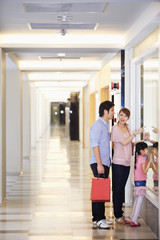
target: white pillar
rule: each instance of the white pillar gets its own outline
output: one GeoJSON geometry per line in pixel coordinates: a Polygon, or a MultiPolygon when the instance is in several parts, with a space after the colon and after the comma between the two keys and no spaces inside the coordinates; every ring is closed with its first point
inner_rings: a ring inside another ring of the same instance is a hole
{"type": "Polygon", "coordinates": [[[21,72],[17,69],[7,69],[6,72],[6,156],[7,170],[7,174],[12,175],[18,175],[22,173],[23,169],[23,161],[22,156],[23,149],[22,128],[22,76],[21,72]]]}
{"type": "Polygon", "coordinates": [[[47,129],[49,127],[50,123],[50,103],[48,99],[46,101],[46,112],[47,110],[46,117],[46,123],[47,129]]]}
{"type": "Polygon", "coordinates": [[[23,157],[28,158],[29,158],[30,154],[30,98],[29,81],[27,79],[23,79],[23,157]]]}
{"type": "Polygon", "coordinates": [[[83,103],[82,88],[79,95],[79,141],[82,142],[83,142],[83,126],[84,128],[83,123],[83,103]]]}
{"type": "Polygon", "coordinates": [[[42,95],[42,109],[41,107],[42,111],[42,135],[46,129],[46,113],[47,115],[46,108],[46,100],[44,95],[42,95]]]}
{"type": "Polygon", "coordinates": [[[39,127],[40,129],[40,112],[39,105],[40,107],[39,94],[39,90],[36,88],[35,92],[36,90],[36,143],[39,139],[40,135],[39,127]]]}
{"type": "MultiPolygon", "coordinates": [[[[129,49],[125,50],[125,107],[126,107],[131,110],[131,102],[130,98],[132,89],[131,88],[131,61],[133,54],[133,49],[129,49]]],[[[133,186],[131,180],[131,179],[133,176],[131,175],[133,171],[133,169],[132,171],[133,166],[131,166],[130,174],[125,188],[125,203],[127,203],[131,205],[133,201],[133,186]]],[[[132,111],[131,114],[132,116],[132,111]]]]}
{"type": "Polygon", "coordinates": [[[5,63],[6,63],[4,51],[0,48],[0,206],[2,206],[4,199],[5,201],[6,193],[6,100],[5,102],[6,96],[6,78],[5,73],[6,75],[6,68],[5,63]]]}
{"type": "Polygon", "coordinates": [[[31,141],[31,148],[34,148],[36,145],[36,87],[35,89],[34,84],[30,84],[30,114],[31,112],[30,117],[31,126],[30,130],[31,132],[30,131],[31,141]]]}
{"type": "Polygon", "coordinates": [[[88,85],[84,87],[84,131],[83,129],[84,135],[84,148],[88,148],[89,146],[89,96],[88,89],[88,85]]]}

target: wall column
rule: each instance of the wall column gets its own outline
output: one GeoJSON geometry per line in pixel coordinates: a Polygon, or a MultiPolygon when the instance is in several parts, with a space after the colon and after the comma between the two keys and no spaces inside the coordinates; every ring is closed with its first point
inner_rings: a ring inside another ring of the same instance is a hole
{"type": "MultiPolygon", "coordinates": [[[[131,92],[132,90],[130,81],[131,77],[131,61],[133,54],[133,49],[129,49],[125,50],[125,107],[131,110],[131,105],[130,96],[131,96],[131,92]]],[[[131,169],[130,173],[125,189],[125,203],[127,203],[131,205],[133,202],[133,186],[131,182],[131,177],[132,167],[131,165],[131,169]]],[[[132,110],[131,113],[131,119],[133,115],[132,110]]],[[[130,161],[133,162],[135,161],[130,161]]]]}
{"type": "Polygon", "coordinates": [[[17,175],[22,174],[23,170],[23,132],[22,128],[23,124],[22,117],[22,103],[23,105],[22,96],[22,73],[15,67],[15,69],[7,69],[6,74],[6,152],[7,174],[10,175],[17,175]]]}
{"type": "Polygon", "coordinates": [[[23,78],[23,157],[25,158],[29,158],[30,154],[30,97],[29,82],[28,80],[24,80],[23,78]]]}
{"type": "Polygon", "coordinates": [[[84,102],[83,109],[84,114],[83,116],[84,120],[83,131],[84,144],[83,146],[84,148],[88,148],[89,146],[89,129],[90,131],[89,126],[89,100],[88,85],[83,88],[84,89],[83,92],[84,90],[83,99],[83,104],[84,102]]]}
{"type": "Polygon", "coordinates": [[[30,86],[30,119],[31,125],[30,129],[31,143],[31,148],[35,148],[36,144],[36,88],[35,88],[33,83],[31,83],[30,86]]]}
{"type": "Polygon", "coordinates": [[[0,206],[2,206],[6,196],[6,64],[5,53],[0,47],[0,206]]]}

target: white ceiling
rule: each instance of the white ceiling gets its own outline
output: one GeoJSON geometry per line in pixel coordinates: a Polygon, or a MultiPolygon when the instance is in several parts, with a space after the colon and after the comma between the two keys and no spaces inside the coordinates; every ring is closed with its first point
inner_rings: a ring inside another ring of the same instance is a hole
{"type": "MultiPolygon", "coordinates": [[[[0,0],[0,46],[4,48],[9,55],[29,77],[30,72],[39,72],[57,74],[57,72],[66,76],[66,71],[70,74],[77,72],[79,75],[88,73],[88,80],[113,56],[121,49],[127,46],[132,47],[145,37],[159,25],[160,17],[160,4],[159,0],[155,1],[145,0],[111,0],[107,1],[93,0],[51,0],[47,2],[43,0],[31,0],[27,1],[21,0],[0,0]],[[64,26],[67,32],[63,37],[60,33],[64,26]],[[33,24],[43,28],[41,29],[30,29],[33,24]],[[65,57],[60,57],[56,55],[61,53],[65,54],[65,57]],[[44,29],[44,26],[51,27],[51,29],[44,29]],[[91,30],[85,29],[90,26],[91,30]],[[49,59],[40,59],[40,57],[45,58],[49,59]]],[[[72,87],[69,88],[72,92],[72,87]]],[[[70,80],[66,79],[66,82],[70,80]]]]}

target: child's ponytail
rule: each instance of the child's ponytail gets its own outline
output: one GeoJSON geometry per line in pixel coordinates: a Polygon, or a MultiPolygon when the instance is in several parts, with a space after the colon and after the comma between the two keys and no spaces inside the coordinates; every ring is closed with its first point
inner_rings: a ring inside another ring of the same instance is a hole
{"type": "Polygon", "coordinates": [[[141,155],[140,151],[145,149],[149,147],[148,146],[145,142],[140,142],[136,144],[135,153],[135,161],[134,168],[136,169],[137,155],[141,155]]]}

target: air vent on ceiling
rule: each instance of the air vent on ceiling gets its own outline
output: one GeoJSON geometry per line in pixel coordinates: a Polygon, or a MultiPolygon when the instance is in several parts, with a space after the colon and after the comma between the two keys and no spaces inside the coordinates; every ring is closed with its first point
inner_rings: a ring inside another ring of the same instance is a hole
{"type": "Polygon", "coordinates": [[[56,12],[54,13],[63,12],[67,13],[72,12],[83,12],[92,13],[103,12],[105,9],[107,5],[106,2],[92,3],[54,3],[47,3],[43,2],[45,3],[23,3],[23,5],[25,12],[30,13],[43,13],[56,12]]]}
{"type": "Polygon", "coordinates": [[[55,60],[53,59],[67,60],[80,59],[82,58],[80,57],[67,57],[59,56],[55,57],[49,56],[40,56],[39,58],[42,60],[53,60],[51,59],[55,60]]]}
{"type": "Polygon", "coordinates": [[[51,29],[49,30],[54,29],[62,29],[83,30],[83,29],[86,30],[94,30],[96,26],[96,24],[56,24],[52,23],[54,24],[50,23],[31,23],[29,24],[31,29],[44,29],[48,30],[51,29]]]}

